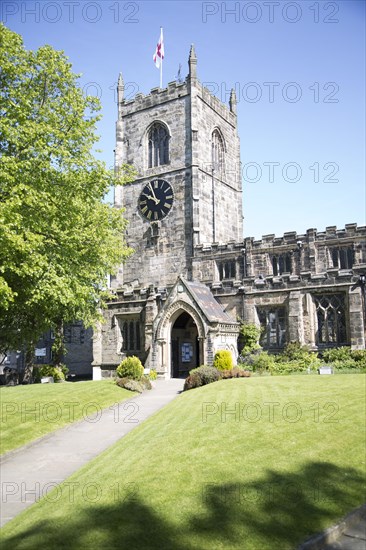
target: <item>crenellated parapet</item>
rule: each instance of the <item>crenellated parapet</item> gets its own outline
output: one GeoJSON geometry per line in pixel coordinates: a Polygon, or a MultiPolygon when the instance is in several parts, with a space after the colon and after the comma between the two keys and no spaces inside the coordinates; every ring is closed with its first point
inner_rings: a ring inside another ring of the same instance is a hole
{"type": "Polygon", "coordinates": [[[366,272],[366,227],[353,223],[339,229],[335,226],[327,227],[325,231],[319,232],[315,228],[308,229],[305,233],[287,232],[281,237],[277,237],[273,234],[265,235],[259,240],[250,237],[238,242],[203,244],[195,246],[193,261],[193,277],[203,281],[218,292],[230,291],[243,285],[259,289],[294,287],[304,285],[318,285],[357,280],[358,275],[366,272]]]}
{"type": "MultiPolygon", "coordinates": [[[[191,90],[188,84],[189,76],[184,83],[176,81],[169,82],[166,88],[162,88],[156,87],[151,89],[149,94],[145,94],[138,92],[132,99],[126,99],[121,96],[121,85],[118,87],[119,109],[120,118],[129,116],[143,110],[150,109],[169,102],[180,99],[184,96],[190,94],[191,90]]],[[[229,105],[224,104],[221,100],[212,94],[210,90],[198,81],[196,81],[195,86],[197,95],[201,98],[203,102],[225,120],[236,126],[235,100],[231,100],[229,105]]]]}
{"type": "Polygon", "coordinates": [[[262,249],[293,246],[313,242],[328,242],[332,241],[343,242],[348,239],[352,241],[357,238],[364,239],[366,236],[366,226],[359,226],[355,223],[345,224],[345,228],[339,229],[335,226],[329,226],[323,231],[318,232],[317,229],[313,228],[308,229],[305,234],[299,234],[295,232],[287,232],[281,237],[277,237],[273,234],[265,235],[260,240],[256,240],[252,237],[247,237],[245,240],[246,245],[256,249],[260,248],[262,249]]]}
{"type": "Polygon", "coordinates": [[[162,88],[156,87],[151,89],[150,93],[146,95],[140,92],[139,92],[131,99],[124,99],[120,104],[120,112],[123,117],[126,117],[137,112],[152,108],[180,98],[188,94],[187,82],[182,83],[175,81],[171,81],[166,88],[162,88]]]}

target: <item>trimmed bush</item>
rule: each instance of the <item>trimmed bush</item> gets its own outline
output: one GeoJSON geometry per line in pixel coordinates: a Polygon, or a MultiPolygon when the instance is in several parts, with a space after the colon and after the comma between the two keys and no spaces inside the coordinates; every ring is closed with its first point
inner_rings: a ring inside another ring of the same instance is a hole
{"type": "Polygon", "coordinates": [[[115,382],[117,383],[115,384],[122,388],[124,388],[124,384],[130,381],[130,380],[131,379],[123,377],[125,378],[117,378],[115,382]]]}
{"type": "Polygon", "coordinates": [[[199,387],[202,387],[202,383],[201,378],[198,373],[194,372],[194,373],[188,376],[185,381],[183,391],[185,391],[199,387]]]}
{"type": "Polygon", "coordinates": [[[203,365],[199,367],[191,370],[189,374],[192,375],[193,373],[197,373],[201,379],[202,384],[200,385],[205,385],[216,381],[220,379],[221,378],[221,374],[219,370],[214,367],[211,367],[203,365]]]}
{"type": "Polygon", "coordinates": [[[228,350],[219,350],[215,353],[213,366],[220,371],[231,370],[233,367],[233,361],[231,352],[228,350]]]}
{"type": "Polygon", "coordinates": [[[144,375],[145,376],[142,376],[139,382],[144,388],[144,389],[151,390],[152,388],[152,386],[149,377],[144,375]]]}
{"type": "Polygon", "coordinates": [[[251,374],[248,370],[244,370],[240,368],[236,367],[233,368],[233,369],[225,371],[222,372],[222,378],[224,379],[239,378],[246,378],[251,376],[251,374]]]}
{"type": "Polygon", "coordinates": [[[143,366],[139,358],[135,356],[131,356],[125,358],[116,369],[117,375],[122,378],[128,378],[134,380],[140,380],[142,376],[144,371],[143,366]]]}
{"type": "Polygon", "coordinates": [[[203,365],[197,368],[191,370],[190,373],[185,382],[184,391],[212,383],[219,380],[221,378],[221,374],[219,370],[213,367],[203,365]]]}
{"type": "Polygon", "coordinates": [[[151,389],[151,384],[150,382],[147,378],[143,377],[140,381],[134,380],[125,377],[123,378],[117,378],[116,380],[116,384],[120,387],[126,389],[130,391],[141,393],[146,389],[151,389]]]}
{"type": "Polygon", "coordinates": [[[143,385],[138,381],[136,380],[129,379],[124,385],[123,387],[126,389],[131,391],[134,392],[142,393],[144,389],[143,385]]]}

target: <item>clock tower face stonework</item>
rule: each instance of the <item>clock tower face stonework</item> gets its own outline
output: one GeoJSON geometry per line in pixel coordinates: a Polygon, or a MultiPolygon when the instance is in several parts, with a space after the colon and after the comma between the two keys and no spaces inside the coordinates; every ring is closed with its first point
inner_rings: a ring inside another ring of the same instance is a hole
{"type": "Polygon", "coordinates": [[[237,132],[236,99],[232,91],[228,107],[215,97],[198,81],[196,71],[197,61],[193,45],[189,57],[189,74],[184,82],[170,82],[166,89],[154,88],[148,96],[139,93],[131,100],[124,99],[124,83],[121,75],[118,82],[118,119],[116,125],[116,142],[115,159],[116,169],[125,164],[132,164],[137,172],[136,180],[115,190],[115,208],[124,208],[124,216],[128,222],[126,242],[135,251],[110,282],[116,296],[105,313],[105,322],[94,336],[94,366],[103,370],[113,369],[126,355],[138,355],[147,367],[156,368],[159,373],[168,376],[183,375],[200,364],[210,363],[216,350],[222,348],[231,350],[235,360],[238,325],[235,318],[229,317],[205,285],[199,292],[193,272],[194,247],[242,240],[242,190],[241,186],[239,140],[237,132]]]}

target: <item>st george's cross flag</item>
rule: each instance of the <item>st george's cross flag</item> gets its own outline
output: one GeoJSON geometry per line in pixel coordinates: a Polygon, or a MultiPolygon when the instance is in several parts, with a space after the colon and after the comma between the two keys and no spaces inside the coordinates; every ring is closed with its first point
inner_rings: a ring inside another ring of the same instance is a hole
{"type": "Polygon", "coordinates": [[[155,65],[158,69],[160,68],[162,64],[162,60],[164,59],[164,47],[163,34],[163,30],[161,26],[160,36],[156,49],[156,50],[153,56],[153,60],[155,64],[155,65]]]}

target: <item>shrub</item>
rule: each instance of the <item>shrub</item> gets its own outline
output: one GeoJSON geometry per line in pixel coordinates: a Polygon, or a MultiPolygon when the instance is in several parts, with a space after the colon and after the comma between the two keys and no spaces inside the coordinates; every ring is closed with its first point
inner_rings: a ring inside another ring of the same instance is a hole
{"type": "Polygon", "coordinates": [[[362,372],[366,372],[366,350],[351,350],[350,347],[345,346],[326,350],[322,353],[322,357],[325,362],[339,372],[352,371],[356,370],[362,372]]]}
{"type": "Polygon", "coordinates": [[[55,382],[60,382],[65,381],[66,374],[70,371],[65,365],[61,364],[58,366],[50,365],[34,366],[33,373],[34,380],[39,383],[43,377],[50,377],[52,376],[55,382]]]}
{"type": "Polygon", "coordinates": [[[364,349],[360,350],[351,350],[351,352],[350,353],[352,358],[356,361],[362,361],[362,362],[366,360],[366,350],[364,349]]]}
{"type": "Polygon", "coordinates": [[[257,357],[263,352],[262,348],[258,348],[249,353],[239,355],[239,362],[238,364],[240,368],[251,368],[255,362],[257,357]]]}
{"type": "Polygon", "coordinates": [[[221,378],[221,374],[219,370],[216,368],[203,365],[199,367],[191,370],[189,374],[191,375],[194,373],[198,374],[201,380],[201,385],[205,385],[219,380],[221,378]]]}
{"type": "Polygon", "coordinates": [[[241,354],[244,355],[251,353],[255,350],[260,350],[261,348],[258,342],[262,331],[261,328],[254,324],[245,323],[240,326],[240,341],[243,346],[242,351],[241,349],[241,354]]]}
{"type": "Polygon", "coordinates": [[[358,369],[360,368],[356,361],[355,362],[352,358],[348,358],[350,359],[332,361],[332,363],[327,363],[327,366],[331,366],[337,371],[345,371],[358,369]]]}
{"type": "Polygon", "coordinates": [[[325,362],[328,363],[332,363],[335,361],[346,361],[352,358],[351,353],[352,353],[350,347],[344,346],[345,347],[341,347],[324,350],[322,353],[322,357],[325,362]]]}
{"type": "Polygon", "coordinates": [[[216,381],[221,378],[221,374],[219,370],[213,367],[203,365],[197,368],[191,370],[188,377],[186,378],[184,386],[184,391],[205,385],[216,381]]]}
{"type": "Polygon", "coordinates": [[[115,384],[122,388],[124,388],[124,384],[130,381],[130,379],[128,378],[122,377],[124,378],[117,378],[115,382],[117,383],[115,384]]]}
{"type": "Polygon", "coordinates": [[[231,370],[233,367],[233,361],[231,352],[228,350],[218,350],[215,354],[213,366],[220,371],[231,370]]]}
{"type": "Polygon", "coordinates": [[[275,359],[276,364],[272,370],[273,374],[287,374],[291,373],[316,371],[322,363],[315,353],[311,352],[307,346],[303,346],[297,342],[290,342],[285,347],[284,351],[276,356],[275,359]],[[290,363],[287,366],[286,363],[290,363]]]}
{"type": "Polygon", "coordinates": [[[244,378],[252,376],[251,375],[251,374],[248,370],[244,370],[240,368],[236,367],[232,368],[234,369],[223,371],[222,374],[222,378],[225,379],[236,378],[240,378],[244,377],[244,378]]]}
{"type": "Polygon", "coordinates": [[[149,379],[154,381],[155,380],[157,379],[157,371],[154,369],[150,369],[149,376],[148,374],[149,379]]]}
{"type": "Polygon", "coordinates": [[[194,372],[188,376],[185,381],[183,391],[185,391],[199,387],[202,385],[201,378],[198,373],[194,372]]]}
{"type": "Polygon", "coordinates": [[[184,391],[195,388],[223,379],[246,377],[250,377],[250,372],[237,367],[227,370],[220,371],[214,367],[203,366],[190,370],[190,375],[186,378],[184,386],[184,391]]]}
{"type": "Polygon", "coordinates": [[[136,380],[129,379],[124,385],[123,387],[128,390],[135,392],[142,393],[144,389],[143,385],[138,381],[136,380]]]}
{"type": "Polygon", "coordinates": [[[143,375],[145,376],[142,376],[139,382],[144,388],[144,389],[151,390],[152,388],[151,382],[149,378],[150,377],[143,375]]]}
{"type": "Polygon", "coordinates": [[[321,364],[319,360],[315,356],[313,363],[304,363],[300,361],[295,360],[285,361],[276,360],[270,371],[272,375],[279,375],[298,374],[308,372],[314,372],[318,369],[321,364]]]}
{"type": "Polygon", "coordinates": [[[146,389],[151,389],[151,385],[150,381],[146,378],[143,378],[139,381],[124,377],[125,378],[117,378],[116,380],[116,384],[120,387],[126,389],[130,391],[141,393],[146,389]]]}
{"type": "Polygon", "coordinates": [[[251,367],[255,361],[257,356],[263,351],[262,348],[257,348],[259,349],[256,349],[251,352],[245,353],[243,352],[239,357],[239,363],[238,363],[240,367],[251,367]]]}
{"type": "Polygon", "coordinates": [[[261,353],[253,357],[252,368],[253,372],[257,372],[257,373],[261,374],[265,372],[270,372],[273,367],[275,363],[275,359],[274,359],[273,355],[269,355],[267,351],[262,351],[261,353]]]}
{"type": "Polygon", "coordinates": [[[352,359],[356,362],[357,366],[363,369],[366,369],[366,350],[353,350],[352,349],[351,354],[352,359]]]}
{"type": "Polygon", "coordinates": [[[222,378],[223,380],[232,378],[233,377],[232,375],[232,371],[231,369],[229,370],[222,371],[222,378]]]}
{"type": "Polygon", "coordinates": [[[122,378],[128,378],[134,380],[140,380],[142,376],[144,371],[143,366],[139,358],[135,356],[131,356],[125,358],[116,369],[117,375],[122,378]]]}

